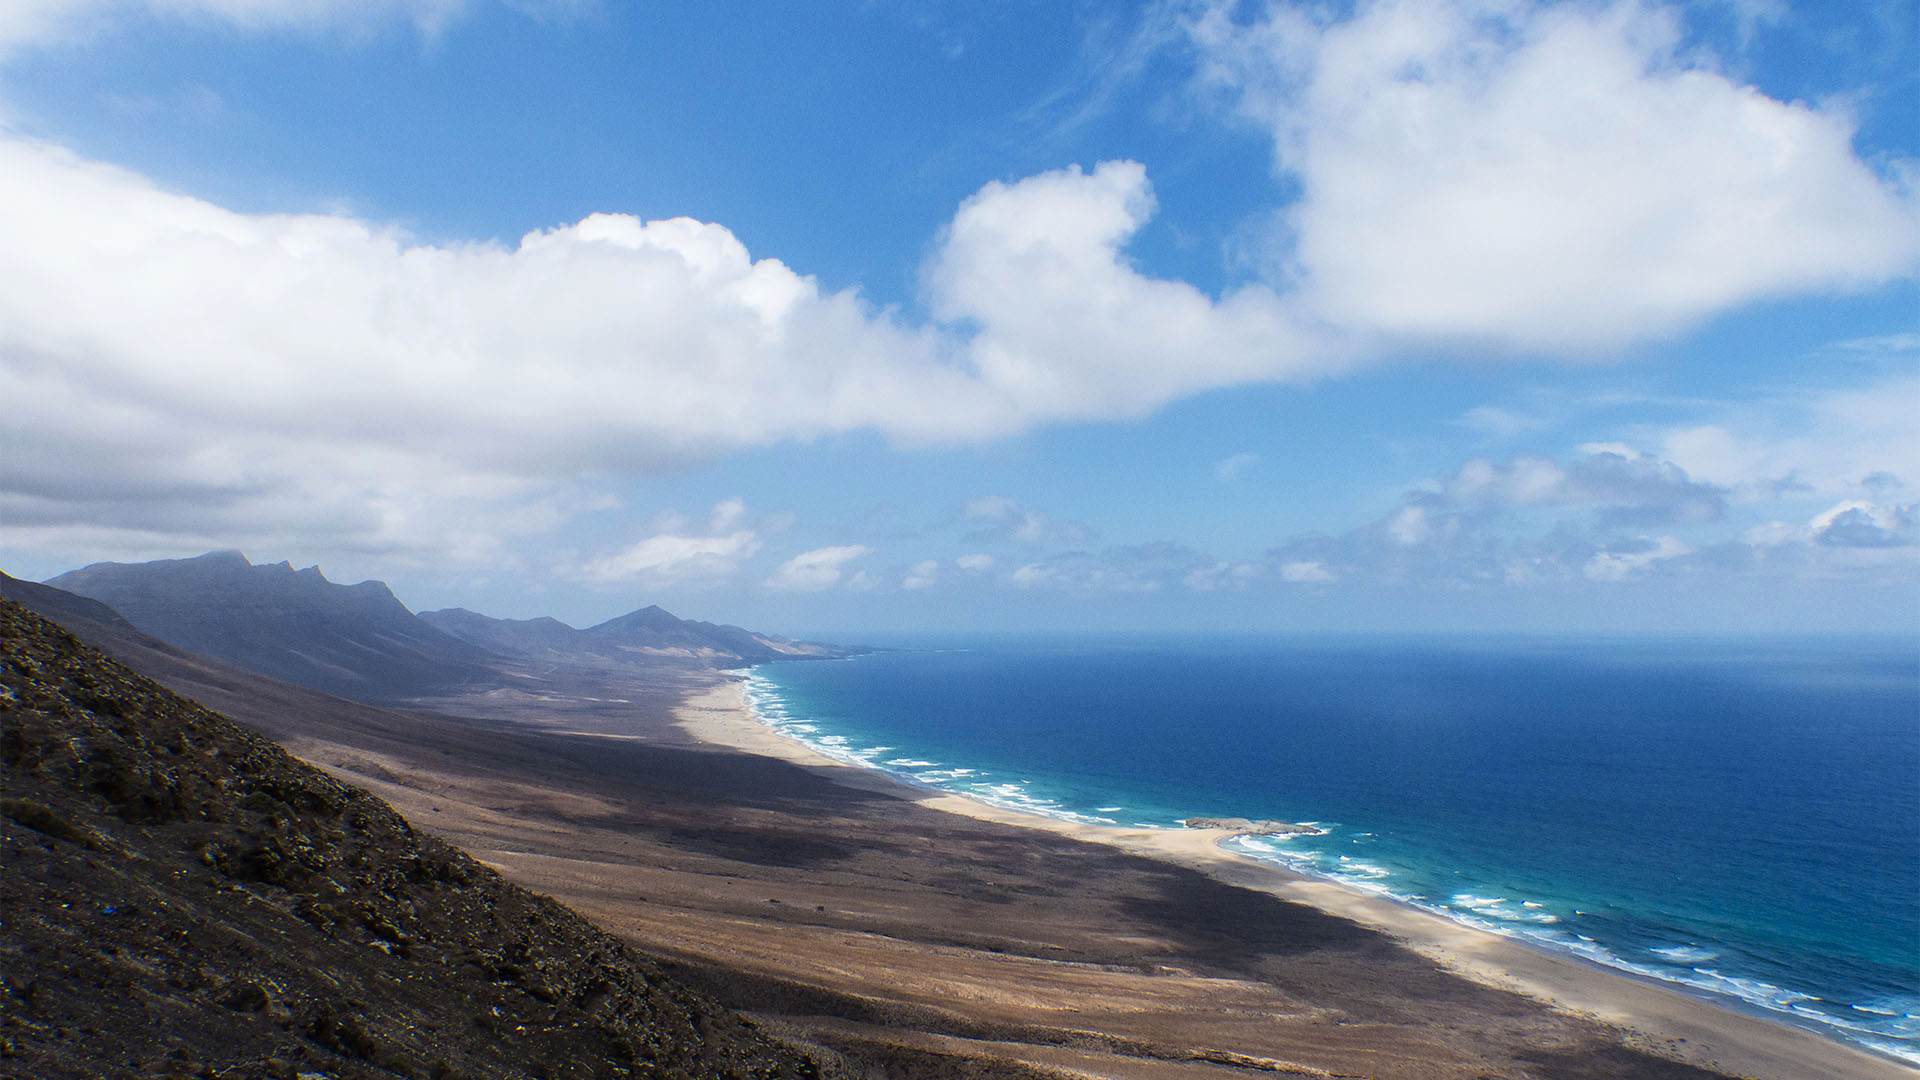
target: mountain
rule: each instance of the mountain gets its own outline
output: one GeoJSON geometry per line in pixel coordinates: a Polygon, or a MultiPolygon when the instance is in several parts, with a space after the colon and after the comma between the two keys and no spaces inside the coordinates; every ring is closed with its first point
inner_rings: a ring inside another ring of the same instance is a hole
{"type": "Polygon", "coordinates": [[[654,604],[588,628],[582,632],[600,646],[621,653],[691,655],[722,663],[731,658],[746,665],[780,659],[828,658],[852,655],[863,651],[755,633],[736,626],[680,619],[654,604]]]}
{"type": "Polygon", "coordinates": [[[516,692],[552,693],[553,682],[596,671],[650,677],[707,666],[734,667],[781,659],[852,656],[859,651],[765,635],[734,626],[681,619],[653,605],[581,630],[551,618],[503,621],[460,608],[414,614],[377,580],[347,586],[329,581],[317,566],[296,570],[288,563],[256,565],[235,550],[189,558],[133,564],[100,563],[54,577],[43,585],[6,579],[16,598],[56,618],[80,618],[102,633],[151,635],[168,646],[283,681],[367,703],[403,703],[463,696],[470,700],[510,687],[516,692]]]}
{"type": "Polygon", "coordinates": [[[139,634],[138,630],[108,605],[49,585],[18,579],[0,571],[0,599],[13,600],[63,626],[86,625],[91,629],[121,634],[139,634]]]}
{"type": "Polygon", "coordinates": [[[293,683],[360,700],[393,701],[500,682],[490,650],[435,628],[408,611],[382,582],[369,581],[349,586],[328,581],[317,566],[295,571],[288,563],[253,565],[240,552],[226,551],[190,558],[133,564],[99,563],[49,579],[46,585],[104,603],[137,628],[177,647],[293,683]]]}
{"type": "Polygon", "coordinates": [[[863,650],[800,641],[752,632],[735,626],[680,619],[654,604],[582,630],[549,618],[522,620],[498,620],[461,608],[423,612],[418,617],[433,627],[476,646],[507,655],[565,662],[627,663],[657,658],[690,659],[722,666],[740,666],[782,659],[831,658],[853,655],[863,650]]]}
{"type": "Polygon", "coordinates": [[[347,1078],[466,1076],[821,1078],[822,1065],[768,1038],[735,1014],[674,981],[653,961],[554,901],[530,894],[449,845],[415,830],[386,804],[294,759],[279,747],[107,658],[15,602],[0,602],[0,866],[0,916],[7,928],[0,975],[0,1073],[54,1080],[148,1076],[329,1076],[347,1078]]]}
{"type": "Polygon", "coordinates": [[[501,655],[545,659],[562,659],[578,653],[581,648],[581,631],[550,617],[519,620],[496,619],[462,608],[420,612],[417,617],[435,629],[473,645],[501,655]]]}

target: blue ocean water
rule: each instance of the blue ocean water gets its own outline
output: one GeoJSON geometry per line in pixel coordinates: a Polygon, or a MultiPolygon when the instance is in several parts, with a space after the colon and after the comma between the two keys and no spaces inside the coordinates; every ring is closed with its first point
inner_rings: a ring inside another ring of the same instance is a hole
{"type": "Polygon", "coordinates": [[[764,722],[825,752],[926,784],[1021,809],[1087,820],[1172,827],[1188,816],[1232,816],[1316,823],[1322,835],[1238,840],[1241,851],[1395,896],[1472,923],[1794,1020],[1920,1063],[1920,642],[1889,639],[1329,639],[1239,637],[1078,640],[1038,638],[926,641],[841,662],[771,664],[754,669],[747,695],[764,722]]]}

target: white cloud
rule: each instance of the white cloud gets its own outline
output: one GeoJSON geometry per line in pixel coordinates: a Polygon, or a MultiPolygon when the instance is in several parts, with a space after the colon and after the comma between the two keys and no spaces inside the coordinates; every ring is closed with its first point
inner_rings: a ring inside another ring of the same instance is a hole
{"type": "Polygon", "coordinates": [[[1809,523],[1808,531],[1813,542],[1832,547],[1857,548],[1885,548],[1910,546],[1920,541],[1920,505],[1886,506],[1859,500],[1852,500],[1832,507],[1815,516],[1809,523]]]}
{"type": "Polygon", "coordinates": [[[1521,413],[1494,405],[1481,405],[1470,409],[1455,420],[1456,424],[1496,441],[1511,439],[1518,435],[1542,430],[1549,426],[1549,421],[1543,417],[1521,413]]]}
{"type": "Polygon", "coordinates": [[[1029,563],[1016,568],[1009,578],[1014,585],[1023,588],[1033,588],[1051,583],[1057,575],[1054,569],[1039,563],[1029,563]]]}
{"type": "Polygon", "coordinates": [[[1109,565],[1094,555],[1080,552],[1054,557],[1044,562],[1028,563],[1017,568],[1008,578],[1012,585],[1024,589],[1048,589],[1080,594],[1123,593],[1152,593],[1161,591],[1166,585],[1158,575],[1140,573],[1128,568],[1109,565]]]}
{"type": "Polygon", "coordinates": [[[1248,469],[1260,461],[1258,453],[1242,452],[1230,456],[1216,463],[1213,468],[1213,475],[1216,481],[1224,483],[1235,481],[1248,469]]]}
{"type": "MultiPolygon", "coordinates": [[[[869,554],[871,549],[861,544],[819,548],[797,555],[782,564],[766,582],[767,587],[783,591],[810,592],[823,591],[841,583],[846,564],[869,554]]],[[[849,587],[862,587],[870,583],[862,571],[848,581],[849,587]]]]}
{"type": "MultiPolygon", "coordinates": [[[[1450,589],[1500,586],[1527,587],[1583,581],[1608,585],[1658,576],[1732,582],[1743,579],[1798,587],[1821,582],[1910,590],[1920,563],[1920,508],[1905,482],[1885,471],[1844,486],[1855,493],[1799,520],[1756,520],[1750,507],[1730,502],[1725,487],[1701,482],[1675,463],[1613,442],[1596,442],[1563,459],[1518,454],[1504,462],[1473,459],[1454,472],[1417,485],[1394,507],[1372,521],[1341,533],[1295,536],[1267,552],[1267,564],[1282,582],[1337,579],[1344,582],[1439,586],[1450,589]]],[[[1811,488],[1775,485],[1773,513],[1791,513],[1810,498],[1811,488]]]]}
{"type": "Polygon", "coordinates": [[[1012,542],[1028,546],[1039,546],[1052,543],[1083,543],[1093,538],[1094,531],[1082,522],[1057,520],[1040,510],[1024,507],[1016,500],[1008,496],[992,495],[971,499],[964,505],[963,516],[970,521],[983,523],[984,527],[968,534],[968,539],[978,541],[1012,542]]]}
{"type": "Polygon", "coordinates": [[[937,560],[924,560],[914,565],[903,579],[901,587],[906,590],[919,590],[931,587],[937,582],[940,565],[937,560]]]}
{"type": "Polygon", "coordinates": [[[1326,583],[1336,580],[1336,575],[1320,562],[1303,560],[1284,563],[1280,569],[1281,580],[1292,583],[1326,583]]]}
{"type": "Polygon", "coordinates": [[[1723,410],[1723,415],[1708,422],[1648,433],[1658,452],[1694,476],[1724,487],[1745,501],[1769,501],[1796,491],[1827,498],[1857,495],[1867,486],[1920,496],[1920,376],[1900,373],[1846,388],[1791,391],[1723,410]]]}
{"type": "Polygon", "coordinates": [[[1343,351],[1309,332],[1305,317],[1270,289],[1250,285],[1214,299],[1184,282],[1146,278],[1122,254],[1123,246],[1151,215],[1156,204],[1141,164],[1108,160],[1086,174],[1078,166],[1040,174],[1011,184],[989,183],[961,206],[926,271],[931,303],[939,319],[979,327],[965,348],[970,365],[997,394],[1033,413],[1057,418],[1139,416],[1183,394],[1250,381],[1298,380],[1338,370],[1347,363],[1343,351]]]}
{"type": "MultiPolygon", "coordinates": [[[[1394,513],[1388,520],[1386,526],[1387,533],[1400,545],[1409,547],[1416,546],[1426,541],[1433,530],[1428,520],[1427,509],[1423,506],[1407,506],[1394,513]]],[[[1288,566],[1310,566],[1319,564],[1295,563],[1288,566]]]]}
{"type": "MultiPolygon", "coordinates": [[[[1913,266],[1913,204],[1854,157],[1841,114],[1772,101],[1672,53],[1667,17],[1644,9],[1377,4],[1325,27],[1285,7],[1247,28],[1216,12],[1194,24],[1211,75],[1274,133],[1281,167],[1305,192],[1290,216],[1296,279],[1214,295],[1139,271],[1124,250],[1156,205],[1142,165],[1120,160],[986,185],[962,204],[931,252],[924,280],[932,323],[917,324],[748,250],[721,224],[597,214],[508,243],[423,243],[400,229],[340,214],[239,214],[47,143],[0,133],[0,432],[9,450],[0,485],[0,546],[60,545],[69,556],[175,554],[216,543],[507,564],[517,537],[553,532],[606,496],[592,485],[734,450],[866,429],[913,443],[989,439],[1058,420],[1136,416],[1210,387],[1324,376],[1378,355],[1394,335],[1576,349],[1649,334],[1760,295],[1867,284],[1913,266]]],[[[432,27],[464,10],[464,0],[34,0],[0,8],[0,50],[102,26],[132,10],[260,28],[326,29],[396,20],[432,27]]],[[[718,516],[704,529],[665,530],[591,563],[607,581],[726,561],[725,540],[754,529],[718,516]]],[[[1009,503],[990,538],[1029,545],[1087,542],[1093,530],[1009,503]]],[[[1692,470],[1681,435],[1666,459],[1692,470]]],[[[1695,479],[1718,477],[1703,448],[1695,479]]],[[[1728,473],[1772,467],[1729,458],[1728,473]]]]}
{"type": "Polygon", "coordinates": [[[1904,332],[1843,340],[1827,347],[1835,351],[1873,355],[1920,354],[1920,332],[1904,332]]]}
{"type": "MultiPolygon", "coordinates": [[[[1152,201],[1138,166],[1120,165],[989,186],[964,206],[935,256],[935,306],[972,329],[905,325],[849,292],[829,293],[776,259],[756,259],[719,224],[599,214],[504,245],[420,243],[396,229],[337,215],[239,214],[40,141],[0,138],[0,372],[1,432],[19,453],[0,484],[7,503],[0,543],[20,539],[14,526],[87,524],[141,534],[298,535],[305,547],[445,553],[447,534],[489,530],[493,511],[540,498],[582,474],[619,477],[750,446],[867,428],[908,441],[985,439],[1056,418],[1136,413],[1201,387],[1307,371],[1270,295],[1213,302],[1187,286],[1141,278],[1117,253],[1152,201]]],[[[1034,514],[1005,528],[1021,544],[1086,539],[1087,529],[1034,514]]]]}
{"type": "Polygon", "coordinates": [[[1920,261],[1920,211],[1902,181],[1883,179],[1853,153],[1851,120],[1842,109],[1778,102],[1715,71],[1698,51],[1681,51],[1677,15],[1645,4],[1546,5],[1498,0],[1371,0],[1341,19],[1329,9],[1273,3],[1250,25],[1237,24],[1223,3],[1192,23],[1207,80],[1274,136],[1276,169],[1302,187],[1302,199],[1285,211],[1273,259],[1315,313],[1359,333],[1553,351],[1602,349],[1665,333],[1749,300],[1816,289],[1857,288],[1912,272],[1920,261]]]}
{"type": "MultiPolygon", "coordinates": [[[[412,24],[423,34],[433,35],[465,10],[469,0],[9,0],[0,6],[0,55],[27,45],[83,37],[139,11],[179,21],[219,21],[247,30],[283,29],[310,32],[362,27],[396,19],[412,24]]],[[[560,3],[532,3],[524,6],[537,9],[564,5],[560,3]]]]}
{"type": "Polygon", "coordinates": [[[984,553],[971,553],[958,557],[955,561],[956,566],[960,569],[969,573],[981,573],[992,569],[996,562],[992,555],[984,553]]]}
{"type": "Polygon", "coordinates": [[[715,505],[710,512],[709,529],[716,534],[735,529],[746,519],[745,501],[737,496],[723,501],[715,505]]]}
{"type": "Polygon", "coordinates": [[[1269,552],[1267,561],[1283,582],[1310,582],[1335,580],[1459,585],[1516,584],[1583,577],[1597,581],[1624,580],[1659,562],[1694,554],[1696,546],[1672,537],[1653,542],[1627,530],[1650,526],[1724,528],[1725,502],[1721,489],[1696,482],[1672,463],[1601,443],[1561,461],[1537,455],[1516,455],[1503,462],[1473,458],[1452,474],[1420,484],[1380,518],[1342,534],[1297,536],[1269,552]]]}
{"type": "Polygon", "coordinates": [[[662,530],[616,553],[586,562],[575,575],[589,581],[605,583],[636,583],[657,588],[713,586],[732,579],[763,544],[760,535],[751,528],[744,527],[746,513],[743,501],[735,497],[716,505],[709,515],[708,529],[703,533],[690,530],[684,520],[668,514],[658,522],[662,530]]]}
{"type": "Polygon", "coordinates": [[[1004,521],[1017,515],[1019,511],[1019,502],[1009,496],[995,495],[975,497],[967,501],[963,508],[963,516],[970,520],[995,521],[1004,521]]]}
{"type": "Polygon", "coordinates": [[[1812,537],[1809,528],[1778,521],[1772,521],[1746,529],[1741,535],[1741,541],[1750,546],[1761,549],[1775,547],[1793,543],[1805,543],[1812,537]]]}
{"type": "MultiPolygon", "coordinates": [[[[1607,444],[1590,444],[1564,466],[1550,458],[1528,454],[1516,455],[1500,465],[1485,458],[1468,461],[1455,475],[1438,483],[1436,494],[1448,505],[1459,508],[1550,506],[1595,508],[1604,521],[1696,523],[1718,519],[1724,512],[1724,493],[1715,486],[1698,483],[1674,463],[1607,444]]],[[[1407,511],[1426,509],[1425,503],[1409,507],[1394,519],[1389,530],[1404,544],[1418,544],[1430,533],[1427,521],[1408,518],[1407,511]]]]}
{"type": "Polygon", "coordinates": [[[1018,567],[1008,578],[1014,586],[1027,589],[1046,588],[1084,594],[1160,592],[1177,582],[1197,591],[1240,586],[1263,570],[1222,564],[1200,551],[1169,541],[1109,547],[1100,552],[1070,551],[1018,567]]]}
{"type": "Polygon", "coordinates": [[[1615,549],[1596,552],[1583,567],[1584,576],[1595,581],[1623,581],[1659,562],[1690,554],[1693,548],[1671,536],[1663,536],[1656,539],[1643,538],[1615,549]]]}
{"type": "Polygon", "coordinates": [[[1267,576],[1266,568],[1259,563],[1242,561],[1215,562],[1211,565],[1195,569],[1186,574],[1182,580],[1183,584],[1191,590],[1201,592],[1228,590],[1243,591],[1267,576]]]}
{"type": "Polygon", "coordinates": [[[584,576],[591,580],[606,582],[642,581],[663,586],[681,585],[693,581],[715,581],[731,576],[742,560],[758,549],[758,540],[749,532],[737,532],[726,536],[694,537],[663,534],[646,538],[615,555],[591,561],[583,569],[584,576]]]}

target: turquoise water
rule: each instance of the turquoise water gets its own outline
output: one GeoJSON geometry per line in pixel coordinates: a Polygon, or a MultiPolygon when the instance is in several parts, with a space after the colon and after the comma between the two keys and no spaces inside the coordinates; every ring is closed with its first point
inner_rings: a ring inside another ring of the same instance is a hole
{"type": "Polygon", "coordinates": [[[1021,809],[1084,820],[1172,827],[1188,816],[1275,818],[1319,825],[1322,835],[1237,840],[1242,851],[1403,899],[1466,921],[1827,1031],[1920,1063],[1920,643],[1899,640],[1137,639],[999,639],[927,641],[842,662],[773,664],[755,669],[747,693],[764,722],[825,752],[926,784],[1021,809]]]}

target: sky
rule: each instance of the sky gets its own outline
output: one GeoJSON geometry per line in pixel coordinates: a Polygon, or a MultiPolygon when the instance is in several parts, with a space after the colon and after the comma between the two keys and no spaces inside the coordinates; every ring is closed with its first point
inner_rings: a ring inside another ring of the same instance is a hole
{"type": "Polygon", "coordinates": [[[1909,1],[1685,3],[881,0],[643,5],[594,0],[7,0],[0,23],[0,570],[37,580],[83,565],[240,549],[255,561],[320,565],[333,581],[386,580],[407,605],[591,624],[643,605],[777,632],[996,631],[1920,632],[1920,8],[1909,1]]]}

